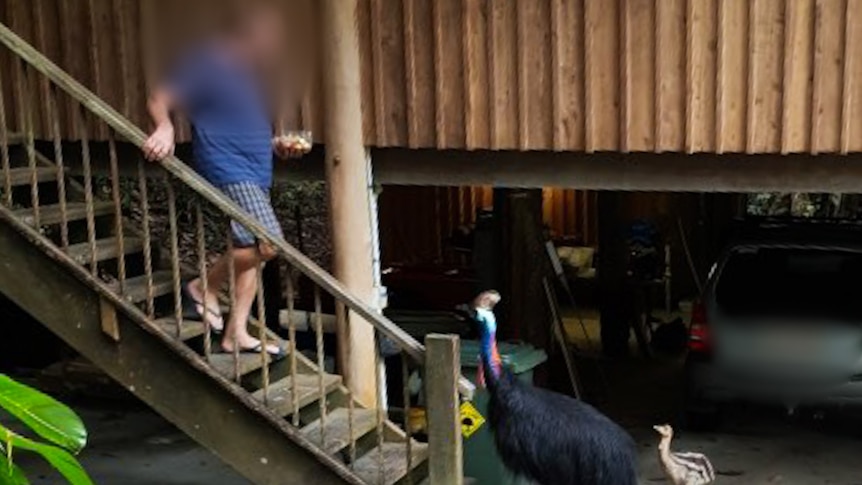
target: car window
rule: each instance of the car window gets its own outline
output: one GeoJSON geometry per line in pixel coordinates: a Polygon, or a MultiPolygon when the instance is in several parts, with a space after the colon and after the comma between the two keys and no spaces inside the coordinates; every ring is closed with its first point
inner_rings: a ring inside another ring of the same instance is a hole
{"type": "Polygon", "coordinates": [[[716,302],[722,314],[744,317],[811,317],[862,322],[862,254],[855,252],[812,249],[764,248],[748,248],[732,252],[722,269],[715,287],[716,302]]]}

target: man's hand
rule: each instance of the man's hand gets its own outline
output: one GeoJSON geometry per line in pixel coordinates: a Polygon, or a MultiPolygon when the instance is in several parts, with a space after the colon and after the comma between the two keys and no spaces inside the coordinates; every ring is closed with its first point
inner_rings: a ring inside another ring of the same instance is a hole
{"type": "Polygon", "coordinates": [[[309,153],[312,147],[310,143],[296,137],[288,136],[275,136],[272,142],[274,151],[279,158],[284,159],[295,159],[300,158],[309,153]]]}
{"type": "Polygon", "coordinates": [[[159,126],[146,141],[142,148],[145,157],[148,161],[155,162],[160,161],[174,154],[175,146],[175,132],[172,124],[167,123],[159,126]]]}

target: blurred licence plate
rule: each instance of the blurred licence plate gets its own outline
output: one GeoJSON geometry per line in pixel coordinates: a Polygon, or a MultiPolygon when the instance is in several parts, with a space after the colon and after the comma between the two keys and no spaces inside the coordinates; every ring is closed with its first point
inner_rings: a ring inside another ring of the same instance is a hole
{"type": "Polygon", "coordinates": [[[818,338],[811,335],[799,334],[780,334],[773,337],[770,347],[783,354],[782,357],[788,357],[795,356],[802,357],[818,353],[823,350],[822,341],[818,338]]]}

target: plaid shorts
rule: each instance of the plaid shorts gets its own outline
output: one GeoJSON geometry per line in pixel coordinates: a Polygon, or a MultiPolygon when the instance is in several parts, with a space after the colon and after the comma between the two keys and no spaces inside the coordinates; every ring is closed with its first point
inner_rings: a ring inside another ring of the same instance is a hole
{"type": "MultiPolygon", "coordinates": [[[[283,233],[271,203],[269,189],[260,186],[252,182],[242,182],[218,186],[228,197],[266,228],[268,232],[274,236],[283,238],[283,233]]],[[[256,236],[244,226],[232,220],[231,228],[234,247],[251,247],[256,245],[258,241],[256,236]]]]}

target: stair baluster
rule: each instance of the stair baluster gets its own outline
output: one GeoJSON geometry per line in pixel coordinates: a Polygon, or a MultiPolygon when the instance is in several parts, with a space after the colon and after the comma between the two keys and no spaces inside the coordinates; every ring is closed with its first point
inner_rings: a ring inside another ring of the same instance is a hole
{"type": "Polygon", "coordinates": [[[383,388],[382,375],[380,371],[381,363],[381,344],[380,337],[375,330],[375,358],[376,410],[376,421],[377,426],[376,430],[377,444],[377,472],[377,480],[379,485],[385,485],[384,428],[384,411],[385,401],[384,403],[385,392],[383,388]]]}
{"type": "Polygon", "coordinates": [[[63,152],[60,125],[60,113],[57,98],[57,90],[43,75],[43,79],[48,88],[47,88],[51,129],[51,133],[53,144],[54,163],[56,166],[58,197],[58,202],[60,213],[60,218],[61,246],[64,250],[68,250],[70,244],[69,235],[69,224],[67,208],[67,198],[66,179],[65,160],[63,152]]]}
{"type": "Polygon", "coordinates": [[[41,218],[39,188],[39,178],[36,163],[33,113],[34,109],[32,76],[29,65],[21,60],[18,80],[22,111],[19,115],[19,122],[25,136],[25,146],[30,177],[31,207],[33,214],[33,226],[41,228],[41,218]]]}
{"type": "MultiPolygon", "coordinates": [[[[46,129],[49,124],[53,143],[54,157],[54,164],[56,165],[57,177],[58,204],[60,209],[61,219],[60,228],[61,238],[61,247],[65,250],[69,249],[68,216],[66,210],[66,188],[64,158],[62,152],[61,138],[59,121],[60,115],[57,102],[57,92],[46,76],[40,76],[41,97],[47,101],[46,112],[48,119],[42,121],[46,129]]],[[[33,2],[33,15],[38,46],[40,49],[46,46],[44,18],[42,1],[33,2]]]]}
{"type": "Polygon", "coordinates": [[[170,246],[170,253],[172,276],[174,303],[174,315],[176,327],[176,338],[182,340],[184,322],[183,319],[183,295],[180,263],[179,238],[177,220],[176,195],[173,181],[169,175],[165,174],[163,181],[167,190],[170,246]]]}
{"type": "MultiPolygon", "coordinates": [[[[202,207],[203,201],[199,200],[195,206],[196,230],[196,234],[198,258],[198,267],[199,275],[202,275],[200,279],[202,298],[202,302],[208,302],[210,292],[208,278],[204,275],[208,275],[208,262],[204,219],[202,207]]],[[[210,361],[212,350],[212,329],[210,326],[210,318],[208,314],[208,310],[205,310],[203,320],[204,338],[204,356],[207,361],[210,361]]]]}
{"type": "Polygon", "coordinates": [[[319,393],[320,427],[320,444],[325,447],[326,441],[325,430],[326,432],[327,410],[327,395],[324,383],[325,360],[325,356],[323,332],[320,287],[314,284],[314,328],[316,343],[316,350],[319,393]]]}
{"type": "Polygon", "coordinates": [[[357,458],[357,437],[355,433],[355,403],[352,392],[353,391],[347,390],[348,412],[348,431],[349,453],[349,463],[352,470],[355,470],[355,465],[357,458]]]}
{"type": "Polygon", "coordinates": [[[112,198],[114,206],[114,235],[117,247],[117,275],[119,282],[119,289],[121,294],[125,295],[126,291],[126,252],[124,222],[124,218],[120,188],[120,182],[119,167],[115,137],[113,130],[108,129],[108,140],[111,186],[112,198]]]}
{"type": "MultiPolygon", "coordinates": [[[[261,343],[260,362],[262,371],[263,389],[263,400],[265,405],[269,405],[270,375],[268,361],[268,354],[269,336],[268,327],[266,319],[265,292],[263,276],[264,263],[258,263],[256,270],[257,296],[257,317],[260,323],[260,332],[258,337],[261,343]]],[[[282,344],[276,342],[279,346],[282,344]]]]}
{"type": "MultiPolygon", "coordinates": [[[[295,302],[294,275],[292,267],[288,267],[286,278],[287,322],[288,320],[288,336],[290,348],[290,352],[289,356],[290,362],[290,387],[295,391],[291,393],[291,407],[295,410],[299,409],[299,398],[297,376],[297,354],[296,335],[295,302]]],[[[292,413],[292,423],[294,427],[300,427],[300,416],[298,412],[292,413]]]]}
{"type": "Polygon", "coordinates": [[[146,163],[142,157],[138,157],[137,162],[138,188],[140,200],[141,221],[143,241],[143,254],[146,291],[146,310],[147,316],[151,319],[155,319],[155,301],[153,285],[153,251],[151,233],[151,219],[149,199],[148,180],[146,169],[146,163]]]}
{"type": "MultiPolygon", "coordinates": [[[[228,256],[228,278],[230,309],[235,308],[237,299],[235,258],[233,252],[234,248],[233,243],[233,236],[230,226],[228,226],[226,239],[227,241],[226,248],[226,253],[228,256]]],[[[241,384],[242,376],[240,366],[240,355],[239,346],[235,342],[232,353],[233,361],[234,379],[237,384],[241,384]]],[[[230,330],[227,325],[224,332],[226,333],[230,330]]]]}
{"type": "Polygon", "coordinates": [[[75,111],[77,115],[76,118],[76,125],[78,134],[81,140],[81,151],[84,174],[84,184],[86,215],[87,235],[89,247],[90,263],[90,271],[93,276],[98,276],[99,272],[97,254],[97,239],[94,206],[94,202],[93,179],[89,133],[88,112],[82,107],[78,107],[75,111]]]}
{"type": "MultiPolygon", "coordinates": [[[[353,396],[352,391],[348,390],[347,394],[348,408],[348,435],[347,435],[349,450],[349,462],[351,469],[353,469],[357,458],[357,439],[360,437],[356,435],[355,414],[355,402],[353,396]]],[[[347,323],[347,318],[348,312],[343,302],[336,300],[335,308],[336,316],[336,330],[342,332],[346,332],[348,328],[347,323]]],[[[343,362],[349,360],[349,348],[345,349],[338,349],[343,362]]]]}
{"type": "Polygon", "coordinates": [[[401,361],[403,402],[403,423],[406,436],[405,445],[406,459],[407,481],[409,485],[413,484],[412,475],[409,473],[412,469],[412,430],[410,424],[411,394],[410,396],[409,381],[410,376],[409,369],[408,356],[402,352],[399,356],[401,361]]]}
{"type": "MultiPolygon", "coordinates": [[[[3,173],[3,188],[2,197],[5,205],[11,208],[13,201],[10,156],[9,149],[9,133],[6,115],[5,96],[0,94],[0,167],[3,173]]],[[[5,93],[4,84],[3,73],[0,71],[0,93],[5,93]]]]}

